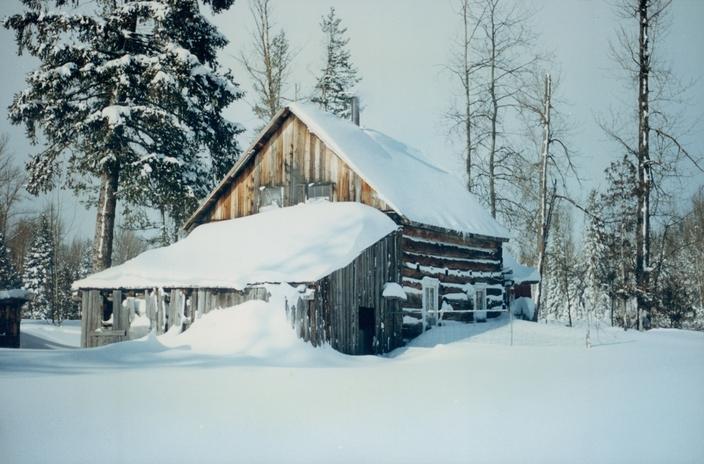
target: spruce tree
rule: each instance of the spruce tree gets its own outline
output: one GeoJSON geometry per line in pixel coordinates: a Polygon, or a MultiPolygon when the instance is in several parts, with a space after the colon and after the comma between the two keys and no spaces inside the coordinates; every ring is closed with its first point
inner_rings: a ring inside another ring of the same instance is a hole
{"type": "Polygon", "coordinates": [[[10,254],[5,242],[4,235],[1,231],[0,234],[0,290],[21,288],[22,284],[21,280],[15,269],[14,265],[10,257],[10,254]]]}
{"type": "Polygon", "coordinates": [[[50,302],[53,301],[51,284],[54,270],[53,256],[54,256],[51,234],[47,217],[42,215],[39,222],[39,227],[36,232],[25,261],[23,279],[26,288],[31,294],[31,300],[28,304],[26,317],[33,319],[42,319],[51,320],[53,309],[50,302]]]}
{"type": "Polygon", "coordinates": [[[350,39],[345,37],[347,28],[341,26],[341,19],[336,16],[335,10],[332,6],[327,16],[323,16],[321,23],[321,29],[325,36],[326,55],[325,63],[317,80],[312,101],[320,106],[324,110],[343,118],[350,118],[350,101],[354,88],[361,79],[351,61],[350,53],[347,47],[350,39]]]}
{"type": "Polygon", "coordinates": [[[68,262],[64,261],[58,267],[56,273],[57,289],[55,315],[54,320],[60,324],[64,319],[78,319],[78,303],[73,301],[71,287],[73,281],[77,279],[77,273],[72,269],[68,262]]]}
{"type": "Polygon", "coordinates": [[[597,319],[604,320],[609,314],[608,294],[604,289],[608,282],[607,275],[607,250],[604,240],[606,236],[603,223],[600,217],[596,191],[592,191],[588,200],[587,210],[591,213],[587,221],[584,237],[584,246],[582,256],[584,263],[585,302],[587,311],[591,311],[597,319]]]}
{"type": "Polygon", "coordinates": [[[28,191],[36,193],[55,188],[60,170],[66,172],[65,183],[79,193],[93,192],[99,187],[93,260],[96,271],[110,266],[117,197],[131,204],[161,209],[178,220],[183,220],[236,160],[239,150],[235,137],[241,130],[240,126],[224,119],[221,111],[242,95],[230,72],[219,65],[217,54],[228,42],[200,11],[200,3],[209,4],[215,13],[228,9],[234,0],[173,1],[100,0],[88,2],[57,0],[55,11],[44,11],[48,4],[34,0],[21,0],[27,11],[5,19],[4,25],[15,32],[20,54],[25,51],[39,60],[39,67],[27,76],[27,88],[15,96],[9,113],[12,123],[26,125],[28,135],[33,142],[46,141],[42,150],[34,154],[28,164],[28,191]]]}
{"type": "Polygon", "coordinates": [[[636,214],[637,204],[634,186],[637,173],[636,168],[627,154],[619,160],[611,163],[605,171],[606,191],[600,195],[599,202],[605,235],[604,240],[606,247],[605,272],[614,311],[613,319],[615,324],[621,325],[625,328],[631,327],[635,321],[635,315],[629,313],[629,309],[636,294],[635,275],[635,244],[636,214]]]}

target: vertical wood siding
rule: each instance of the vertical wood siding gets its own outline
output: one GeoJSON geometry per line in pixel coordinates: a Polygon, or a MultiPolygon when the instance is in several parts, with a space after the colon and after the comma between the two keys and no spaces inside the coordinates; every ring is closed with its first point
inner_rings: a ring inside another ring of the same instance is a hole
{"type": "Polygon", "coordinates": [[[127,297],[146,300],[146,313],[150,320],[150,329],[160,335],[175,326],[185,330],[198,318],[212,310],[234,306],[253,299],[268,300],[268,293],[264,287],[253,287],[240,291],[225,289],[204,289],[134,290],[124,291],[119,289],[110,291],[92,290],[82,290],[81,295],[81,347],[95,347],[130,339],[130,308],[121,306],[122,301],[127,297]],[[108,294],[112,297],[113,310],[112,325],[105,325],[102,320],[103,307],[106,303],[108,294]]]}
{"type": "Polygon", "coordinates": [[[398,259],[400,252],[400,234],[394,232],[363,251],[352,263],[317,282],[314,287],[314,300],[302,300],[292,303],[288,310],[299,336],[317,346],[327,342],[335,349],[347,354],[358,354],[385,353],[401,345],[402,341],[402,314],[397,300],[382,297],[384,284],[388,282],[400,282],[398,259]],[[371,353],[365,353],[364,341],[359,329],[359,307],[373,308],[374,314],[373,344],[371,353]]]}
{"type": "Polygon", "coordinates": [[[333,183],[333,201],[357,201],[382,210],[389,210],[388,206],[378,198],[376,191],[358,175],[314,134],[308,130],[307,126],[291,113],[284,122],[241,170],[203,218],[204,222],[236,218],[257,213],[258,209],[260,187],[271,186],[284,186],[284,206],[290,206],[296,203],[295,189],[297,185],[303,185],[311,183],[333,183]]]}

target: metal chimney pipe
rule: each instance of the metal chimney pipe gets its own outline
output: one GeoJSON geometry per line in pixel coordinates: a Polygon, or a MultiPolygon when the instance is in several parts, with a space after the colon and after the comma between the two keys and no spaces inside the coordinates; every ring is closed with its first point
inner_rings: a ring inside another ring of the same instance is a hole
{"type": "Polygon", "coordinates": [[[358,126],[360,125],[359,104],[359,99],[357,96],[353,96],[352,98],[351,96],[351,119],[354,124],[358,126]]]}

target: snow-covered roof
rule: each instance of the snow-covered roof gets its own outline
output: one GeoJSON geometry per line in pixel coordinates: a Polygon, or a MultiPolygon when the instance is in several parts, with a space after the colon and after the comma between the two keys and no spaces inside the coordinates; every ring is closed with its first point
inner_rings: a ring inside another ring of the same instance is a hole
{"type": "Polygon", "coordinates": [[[4,290],[0,290],[0,300],[29,300],[29,292],[24,289],[6,289],[4,290]]]}
{"type": "Polygon", "coordinates": [[[508,269],[512,271],[512,279],[516,284],[529,283],[536,283],[540,281],[540,276],[538,271],[536,268],[524,265],[519,263],[516,258],[512,255],[504,248],[502,253],[504,269],[508,269]]]}
{"type": "MultiPolygon", "coordinates": [[[[508,231],[493,218],[474,195],[468,192],[464,184],[459,178],[440,168],[422,153],[376,130],[360,127],[351,122],[322,111],[310,104],[293,103],[281,111],[275,119],[286,117],[289,111],[299,118],[310,130],[341,158],[376,191],[380,198],[398,213],[409,220],[419,223],[467,233],[508,239],[508,231]]],[[[213,193],[224,187],[225,183],[246,163],[258,144],[254,143],[253,147],[213,193]]],[[[190,220],[189,225],[209,205],[207,200],[190,220]]],[[[266,137],[266,129],[259,138],[266,137]]]]}
{"type": "Polygon", "coordinates": [[[387,215],[371,207],[359,203],[319,201],[285,208],[276,209],[241,218],[204,224],[193,230],[189,236],[170,246],[148,251],[125,263],[92,275],[73,283],[73,289],[90,288],[111,288],[140,289],[161,287],[170,288],[226,288],[243,289],[249,284],[272,282],[313,282],[350,263],[365,249],[395,230],[397,226],[387,215]]]}

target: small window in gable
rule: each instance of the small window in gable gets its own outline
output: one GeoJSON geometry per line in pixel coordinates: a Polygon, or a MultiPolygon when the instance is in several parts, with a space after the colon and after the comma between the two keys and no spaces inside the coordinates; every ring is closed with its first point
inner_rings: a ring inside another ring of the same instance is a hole
{"type": "Polygon", "coordinates": [[[308,184],[308,199],[315,199],[322,198],[327,199],[332,202],[333,198],[333,183],[317,183],[313,184],[308,184]]]}
{"type": "Polygon", "coordinates": [[[266,208],[275,205],[279,207],[283,207],[283,187],[279,186],[266,186],[260,188],[259,197],[259,209],[266,208]]]}

